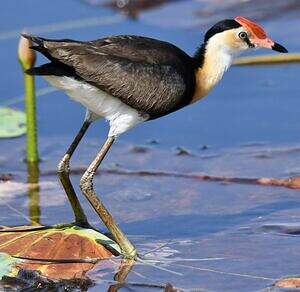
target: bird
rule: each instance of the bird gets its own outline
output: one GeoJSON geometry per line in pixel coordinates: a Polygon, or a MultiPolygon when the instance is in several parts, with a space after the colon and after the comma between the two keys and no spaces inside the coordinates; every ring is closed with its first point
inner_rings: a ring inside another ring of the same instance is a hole
{"type": "Polygon", "coordinates": [[[138,254],[136,248],[120,228],[101,200],[94,189],[93,180],[96,171],[114,142],[120,135],[139,124],[165,116],[192,104],[200,100],[210,92],[220,80],[237,56],[246,51],[257,48],[266,48],[283,53],[288,52],[286,48],[269,38],[265,30],[257,23],[242,16],[238,16],[233,19],[222,20],[215,24],[205,33],[203,42],[192,57],[171,43],[143,36],[129,35],[123,35],[111,36],[91,41],[82,41],[67,39],[48,39],[27,34],[22,35],[34,44],[30,48],[43,54],[50,62],[27,70],[26,74],[42,76],[53,86],[63,91],[73,100],[83,105],[86,109],[85,117],[81,128],[58,165],[58,175],[70,201],[75,215],[75,223],[81,226],[87,226],[87,220],[70,180],[69,174],[71,157],[91,123],[101,118],[108,120],[109,124],[109,130],[106,140],[97,155],[81,177],[79,185],[82,192],[113,236],[115,241],[120,247],[122,255],[126,258],[135,258],[138,254]]]}

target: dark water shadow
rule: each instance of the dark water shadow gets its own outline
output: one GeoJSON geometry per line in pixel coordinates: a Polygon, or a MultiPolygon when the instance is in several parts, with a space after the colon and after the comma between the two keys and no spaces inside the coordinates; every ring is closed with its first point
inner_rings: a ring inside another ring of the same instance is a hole
{"type": "Polygon", "coordinates": [[[287,223],[283,223],[280,222],[276,223],[270,223],[262,225],[259,229],[264,232],[266,232],[280,235],[299,236],[300,236],[300,222],[287,223]]]}
{"type": "MultiPolygon", "coordinates": [[[[127,281],[127,278],[137,261],[133,260],[129,260],[123,259],[119,261],[119,266],[111,280],[104,280],[105,283],[103,288],[97,288],[97,283],[101,282],[102,280],[93,280],[89,278],[89,276],[79,279],[79,278],[67,280],[51,280],[41,275],[38,271],[22,270],[19,271],[17,277],[4,276],[0,282],[0,286],[4,287],[6,291],[56,291],[60,292],[67,291],[86,291],[91,290],[94,288],[98,291],[116,292],[119,291],[161,291],[174,292],[176,291],[170,283],[163,284],[155,283],[147,283],[148,280],[135,282],[127,281]]],[[[100,266],[101,262],[99,262],[100,266]]]]}

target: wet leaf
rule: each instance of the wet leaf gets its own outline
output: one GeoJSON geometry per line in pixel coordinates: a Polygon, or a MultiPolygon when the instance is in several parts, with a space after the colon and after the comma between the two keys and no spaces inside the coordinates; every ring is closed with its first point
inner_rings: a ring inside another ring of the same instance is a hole
{"type": "Polygon", "coordinates": [[[288,289],[297,289],[297,291],[300,287],[300,277],[290,277],[288,278],[284,278],[279,280],[275,282],[274,286],[279,288],[288,289]]]}
{"type": "Polygon", "coordinates": [[[26,133],[26,119],[25,115],[26,114],[21,111],[5,107],[0,107],[0,138],[11,138],[20,136],[26,133]]]}
{"type": "Polygon", "coordinates": [[[15,266],[21,260],[12,257],[9,255],[5,253],[0,252],[0,279],[4,276],[14,274],[16,271],[15,266]]]}
{"type": "Polygon", "coordinates": [[[118,246],[110,239],[98,231],[91,229],[86,229],[72,225],[62,225],[49,227],[39,226],[34,227],[30,226],[25,226],[0,229],[0,254],[6,260],[0,260],[0,276],[9,275],[17,276],[19,270],[29,270],[38,271],[41,275],[50,279],[66,279],[85,278],[85,274],[90,270],[102,259],[111,257],[115,254],[121,254],[118,246]]]}

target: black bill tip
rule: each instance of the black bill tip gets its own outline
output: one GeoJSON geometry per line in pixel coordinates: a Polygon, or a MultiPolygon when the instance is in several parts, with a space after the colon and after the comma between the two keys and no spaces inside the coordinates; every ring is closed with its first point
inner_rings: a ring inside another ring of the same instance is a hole
{"type": "Polygon", "coordinates": [[[272,45],[272,50],[283,53],[288,53],[288,50],[284,47],[281,45],[277,43],[274,43],[273,47],[272,45]]]}

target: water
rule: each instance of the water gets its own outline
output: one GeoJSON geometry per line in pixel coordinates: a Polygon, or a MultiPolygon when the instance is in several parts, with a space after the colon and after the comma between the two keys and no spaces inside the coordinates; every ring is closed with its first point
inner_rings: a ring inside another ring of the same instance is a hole
{"type": "MultiPolygon", "coordinates": [[[[299,273],[299,191],[281,187],[253,184],[229,183],[225,181],[207,181],[185,177],[185,174],[201,173],[222,178],[256,178],[267,177],[284,178],[300,175],[299,115],[299,64],[282,66],[232,67],[214,91],[202,101],[164,118],[145,123],[123,135],[103,163],[103,173],[95,178],[95,189],[100,191],[104,201],[124,230],[142,253],[163,246],[150,256],[158,261],[154,268],[148,262],[136,264],[125,280],[130,283],[153,283],[159,286],[169,283],[178,288],[214,291],[256,291],[268,287],[278,278],[299,273]],[[135,172],[146,171],[167,173],[155,175],[139,175],[135,172]],[[178,155],[178,146],[188,150],[191,155],[178,155]],[[117,173],[108,170],[117,169],[117,173]]],[[[93,39],[112,34],[140,34],[170,41],[191,54],[200,43],[205,29],[217,19],[246,13],[260,19],[273,38],[293,52],[299,50],[299,10],[294,7],[279,15],[275,7],[272,15],[256,8],[260,1],[248,1],[248,6],[235,5],[238,1],[226,1],[222,10],[218,1],[212,4],[204,1],[177,1],[140,13],[136,19],[130,19],[116,11],[74,0],[43,2],[36,0],[19,1],[5,0],[1,3],[0,60],[3,70],[0,89],[0,104],[22,94],[22,77],[16,57],[17,31],[26,27],[46,37],[61,38],[93,39]]],[[[38,112],[40,151],[42,157],[39,195],[41,211],[40,221],[45,224],[71,221],[72,214],[55,174],[56,165],[81,124],[84,114],[83,108],[70,100],[59,91],[38,98],[38,112]]],[[[27,224],[29,203],[26,181],[26,166],[22,161],[24,154],[24,138],[0,141],[0,173],[12,173],[12,182],[0,184],[0,225],[12,225],[27,224]]],[[[71,166],[78,171],[71,176],[77,191],[80,175],[99,149],[107,131],[107,124],[100,120],[93,126],[75,154],[71,166]]],[[[118,267],[107,269],[103,262],[88,275],[96,282],[89,291],[104,291],[114,284],[113,276],[118,267]]],[[[87,202],[80,196],[92,224],[103,228],[87,202]]],[[[159,291],[159,288],[132,286],[135,291],[159,291]]],[[[39,78],[36,87],[43,88],[49,85],[39,78]]],[[[283,2],[293,5],[294,1],[275,1],[281,10],[283,2]]],[[[23,109],[22,103],[16,103],[14,107],[23,109]]],[[[119,291],[127,291],[126,286],[119,291]]]]}

